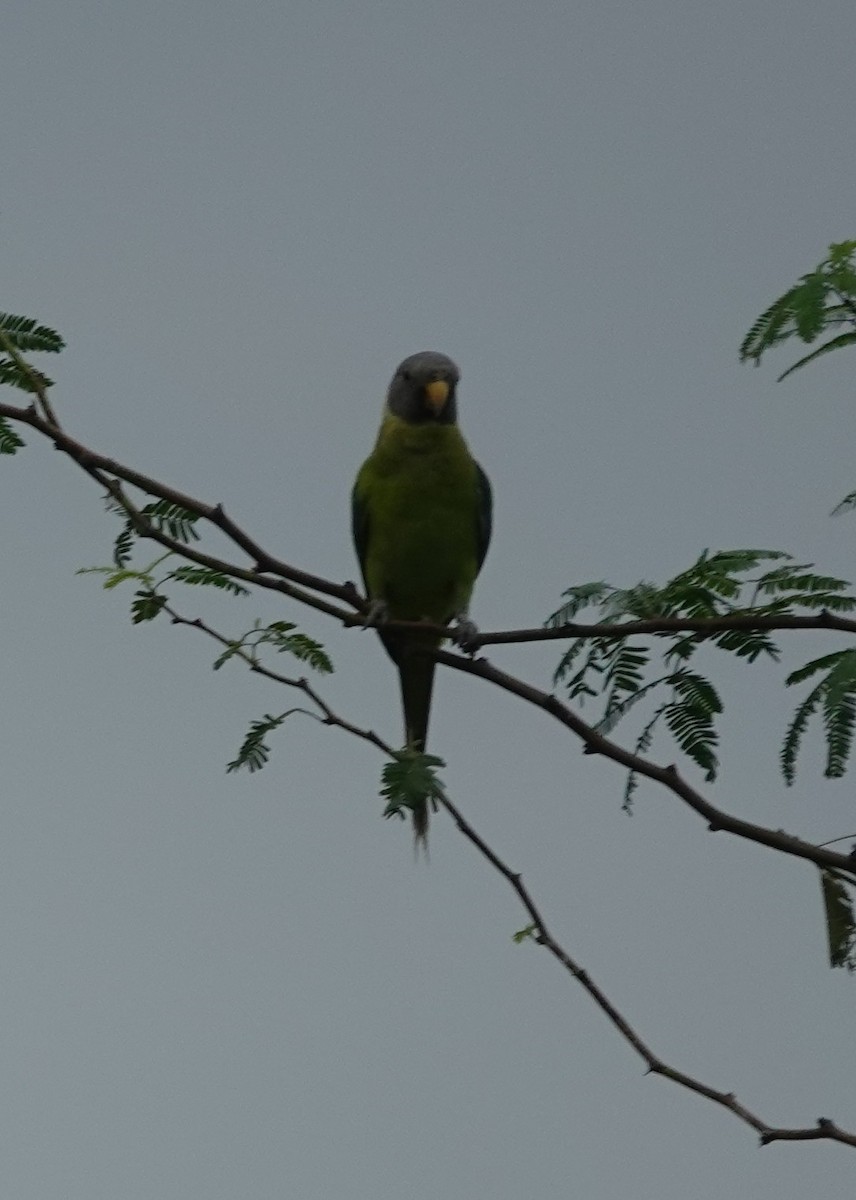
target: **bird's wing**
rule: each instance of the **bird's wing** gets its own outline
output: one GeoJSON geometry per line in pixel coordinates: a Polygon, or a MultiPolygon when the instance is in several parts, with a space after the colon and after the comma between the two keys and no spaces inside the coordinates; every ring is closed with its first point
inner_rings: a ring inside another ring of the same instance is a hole
{"type": "Polygon", "coordinates": [[[480,465],[476,462],[478,500],[477,505],[477,555],[478,569],[480,570],[486,556],[491,537],[492,527],[492,492],[489,480],[480,465]]]}
{"type": "Polygon", "coordinates": [[[367,587],[366,574],[366,562],[370,534],[369,505],[366,494],[366,473],[364,467],[358,474],[352,491],[351,504],[351,519],[353,539],[364,582],[367,587]]]}

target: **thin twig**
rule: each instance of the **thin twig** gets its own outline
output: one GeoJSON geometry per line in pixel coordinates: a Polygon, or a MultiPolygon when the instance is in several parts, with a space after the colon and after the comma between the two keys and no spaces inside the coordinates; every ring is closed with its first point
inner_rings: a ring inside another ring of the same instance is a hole
{"type": "Polygon", "coordinates": [[[513,871],[472,827],[455,804],[444,796],[439,802],[451,815],[459,830],[506,880],[514,890],[532,922],[532,940],[546,948],[586,991],[611,1023],[644,1061],[650,1073],[659,1075],[724,1107],[758,1132],[762,1146],[777,1141],[815,1140],[825,1138],[856,1147],[856,1134],[844,1130],[831,1121],[821,1118],[815,1126],[803,1128],[773,1128],[738,1101],[733,1093],[716,1090],[697,1079],[668,1065],[654,1053],[591,977],[568,953],[549,931],[540,910],[534,901],[520,874],[513,871]]]}
{"type": "Polygon", "coordinates": [[[290,677],[270,669],[260,662],[251,651],[239,646],[199,618],[190,619],[183,616],[168,603],[163,605],[163,610],[171,619],[173,624],[187,626],[199,630],[222,645],[231,648],[234,656],[240,659],[255,673],[285,686],[299,690],[311,700],[319,709],[318,719],[325,725],[339,728],[373,745],[383,753],[391,757],[395,754],[394,749],[373,731],[364,729],[348,721],[337,714],[304,677],[290,677]]]}

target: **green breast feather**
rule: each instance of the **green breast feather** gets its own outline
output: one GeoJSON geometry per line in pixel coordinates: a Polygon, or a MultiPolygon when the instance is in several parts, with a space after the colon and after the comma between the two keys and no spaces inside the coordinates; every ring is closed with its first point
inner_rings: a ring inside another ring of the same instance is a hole
{"type": "Polygon", "coordinates": [[[391,619],[447,621],[466,609],[489,537],[489,517],[484,513],[490,489],[456,425],[410,425],[387,413],[374,451],[360,470],[354,489],[354,534],[368,596],[384,601],[391,619]]]}

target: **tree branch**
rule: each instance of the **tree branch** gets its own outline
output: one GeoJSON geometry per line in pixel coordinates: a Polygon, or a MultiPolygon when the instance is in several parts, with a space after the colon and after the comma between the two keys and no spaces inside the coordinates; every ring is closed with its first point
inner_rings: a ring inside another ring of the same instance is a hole
{"type": "Polygon", "coordinates": [[[532,922],[531,938],[537,943],[545,947],[585,990],[611,1023],[647,1065],[649,1073],[659,1075],[724,1107],[759,1133],[761,1146],[786,1139],[790,1141],[828,1139],[856,1147],[856,1134],[844,1130],[828,1119],[820,1118],[815,1126],[803,1128],[787,1128],[770,1126],[736,1099],[735,1093],[718,1091],[691,1076],[668,1065],[653,1052],[590,976],[568,953],[549,931],[541,914],[520,874],[512,871],[508,866],[472,827],[458,808],[446,797],[439,801],[453,818],[459,830],[506,880],[516,893],[532,922]]]}
{"type": "Polygon", "coordinates": [[[783,614],[774,616],[746,613],[706,618],[672,617],[667,616],[612,623],[567,623],[560,626],[477,633],[472,642],[476,649],[488,644],[507,644],[595,637],[609,639],[621,639],[636,635],[653,635],[684,632],[697,632],[703,635],[710,635],[731,630],[801,630],[832,629],[856,633],[856,620],[839,616],[822,609],[816,616],[783,614]]]}
{"type": "Polygon", "coordinates": [[[242,660],[253,672],[285,686],[299,690],[317,706],[320,714],[317,718],[325,725],[337,727],[373,745],[383,753],[391,757],[395,754],[394,749],[374,732],[355,725],[338,715],[304,677],[295,678],[287,676],[266,667],[250,649],[236,648],[234,642],[218,632],[200,618],[190,619],[181,615],[167,602],[162,609],[170,617],[173,624],[187,626],[199,630],[222,645],[233,649],[234,656],[242,660]]]}
{"type": "Polygon", "coordinates": [[[854,855],[844,855],[804,841],[781,830],[774,830],[734,817],[715,806],[685,780],[674,765],[661,766],[627,750],[598,732],[555,696],[540,690],[498,669],[482,658],[474,660],[439,649],[432,654],[441,664],[488,681],[548,713],[578,736],[584,742],[588,752],[602,755],[641,775],[658,783],[675,794],[706,820],[711,831],[722,830],[781,852],[806,859],[821,867],[831,867],[847,873],[851,879],[856,871],[854,855]]]}
{"type": "MultiPolygon", "coordinates": [[[[262,572],[332,597],[360,609],[366,604],[353,584],[337,584],[299,569],[269,554],[226,514],[222,505],[206,503],[90,449],[69,436],[59,426],[48,421],[32,407],[24,409],[0,403],[0,416],[22,422],[39,432],[115,495],[103,475],[115,477],[152,495],[185,509],[210,522],[247,553],[254,565],[251,571],[223,562],[222,567],[226,572],[276,590],[283,590],[276,582],[265,578],[262,572]]],[[[142,529],[145,535],[167,545],[152,527],[142,529]]],[[[187,546],[179,544],[181,553],[194,557],[187,546]]],[[[343,618],[358,621],[352,614],[342,613],[343,618]]]]}

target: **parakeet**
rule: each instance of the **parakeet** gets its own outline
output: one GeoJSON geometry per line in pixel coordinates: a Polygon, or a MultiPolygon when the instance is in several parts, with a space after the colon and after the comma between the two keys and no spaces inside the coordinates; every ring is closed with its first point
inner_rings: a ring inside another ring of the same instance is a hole
{"type": "MultiPolygon", "coordinates": [[[[457,424],[458,368],[450,358],[431,350],[408,356],[397,369],[389,386],[379,434],[373,451],[359,470],[352,494],[352,532],[373,616],[394,620],[425,620],[443,626],[454,619],[466,623],[472,587],[486,555],[491,534],[492,502],[489,480],[471,454],[457,424]]],[[[438,646],[442,639],[433,635],[407,635],[379,630],[380,638],[399,671],[406,743],[413,750],[425,751],[435,666],[431,657],[412,653],[413,645],[438,646]]],[[[417,844],[425,842],[428,825],[428,801],[413,809],[414,834],[417,844]]]]}

